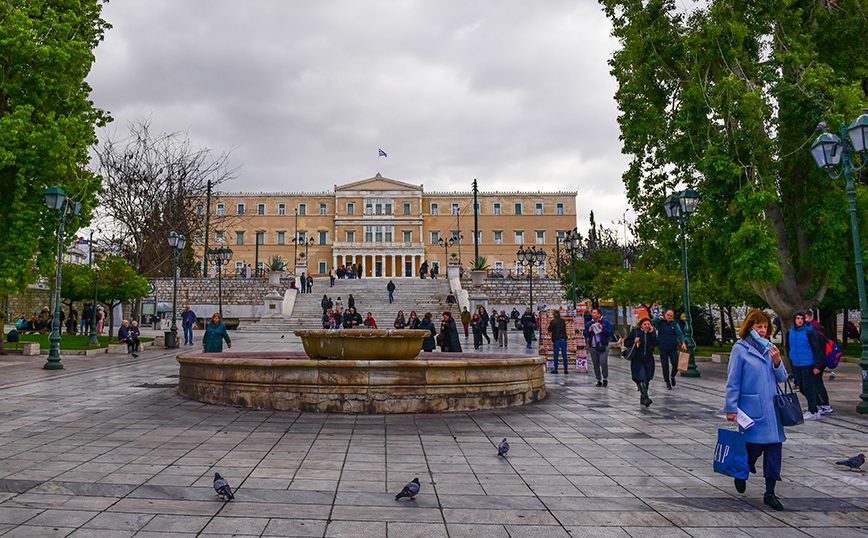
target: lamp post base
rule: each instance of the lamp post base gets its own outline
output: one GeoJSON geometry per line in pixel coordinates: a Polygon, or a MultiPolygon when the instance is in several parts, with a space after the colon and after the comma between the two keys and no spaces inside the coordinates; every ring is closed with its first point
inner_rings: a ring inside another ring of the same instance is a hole
{"type": "Polygon", "coordinates": [[[680,373],[681,377],[696,378],[701,377],[701,373],[695,367],[691,370],[689,367],[687,371],[685,371],[680,373]]]}
{"type": "Polygon", "coordinates": [[[63,366],[60,361],[60,357],[54,358],[49,356],[48,360],[42,369],[49,370],[56,370],[63,369],[63,366]]]}
{"type": "Polygon", "coordinates": [[[862,414],[868,414],[868,401],[861,401],[858,405],[857,403],[856,409],[857,413],[862,414]]]}

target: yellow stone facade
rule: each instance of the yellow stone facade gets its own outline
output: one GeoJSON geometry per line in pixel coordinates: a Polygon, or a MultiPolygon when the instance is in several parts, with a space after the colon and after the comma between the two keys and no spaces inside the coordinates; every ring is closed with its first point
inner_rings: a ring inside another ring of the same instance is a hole
{"type": "MultiPolygon", "coordinates": [[[[260,266],[274,255],[284,256],[290,272],[294,270],[293,258],[305,254],[308,271],[317,277],[342,264],[361,263],[366,276],[398,277],[417,276],[422,261],[439,267],[440,276],[445,277],[447,259],[459,259],[467,269],[471,266],[474,256],[473,192],[425,192],[423,186],[404,183],[377,175],[373,178],[334,187],[333,191],[298,193],[221,193],[218,202],[212,202],[212,215],[240,215],[228,229],[211,229],[208,247],[229,246],[234,254],[226,273],[255,264],[257,237],[259,241],[258,258],[260,266]],[[463,236],[446,250],[438,241],[463,236]],[[298,247],[292,240],[298,233],[298,247]]],[[[545,249],[550,258],[554,258],[556,238],[576,227],[576,192],[478,192],[479,254],[486,257],[490,268],[523,272],[515,254],[521,245],[545,249]]],[[[201,258],[204,249],[203,238],[198,236],[194,245],[197,257],[201,258]]]]}

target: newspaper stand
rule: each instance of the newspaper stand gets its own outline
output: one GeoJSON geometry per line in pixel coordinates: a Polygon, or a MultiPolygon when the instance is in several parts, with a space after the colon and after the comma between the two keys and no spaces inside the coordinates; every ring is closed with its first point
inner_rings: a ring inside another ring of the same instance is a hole
{"type": "MultiPolygon", "coordinates": [[[[582,333],[584,329],[584,316],[573,310],[560,310],[561,317],[565,320],[567,331],[567,357],[575,357],[575,370],[582,373],[588,373],[585,339],[582,333]]],[[[554,369],[553,342],[547,328],[553,317],[551,310],[543,310],[539,311],[540,327],[539,354],[545,356],[547,369],[554,369]]]]}

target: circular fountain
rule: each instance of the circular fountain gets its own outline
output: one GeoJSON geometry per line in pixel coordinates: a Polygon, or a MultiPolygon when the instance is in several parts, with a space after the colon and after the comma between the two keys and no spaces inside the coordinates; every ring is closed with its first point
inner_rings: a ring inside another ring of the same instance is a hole
{"type": "Polygon", "coordinates": [[[546,397],[543,357],[472,353],[419,353],[426,330],[333,330],[297,331],[306,352],[227,352],[215,354],[195,353],[181,355],[177,359],[180,364],[179,393],[202,402],[271,409],[355,413],[396,413],[452,411],[495,408],[526,404],[546,397]]]}

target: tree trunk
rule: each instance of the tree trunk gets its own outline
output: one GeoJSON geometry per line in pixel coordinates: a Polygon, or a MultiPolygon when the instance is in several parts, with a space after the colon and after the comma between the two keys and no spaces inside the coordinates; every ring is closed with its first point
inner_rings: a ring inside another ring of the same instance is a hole
{"type": "Polygon", "coordinates": [[[617,328],[618,326],[619,318],[618,307],[617,303],[613,302],[614,318],[614,327],[617,328]]]}
{"type": "Polygon", "coordinates": [[[820,308],[818,312],[818,320],[826,331],[825,334],[826,337],[835,341],[839,341],[838,335],[837,318],[837,314],[836,310],[829,308],[820,308]]]}
{"type": "Polygon", "coordinates": [[[721,304],[719,307],[720,313],[720,331],[721,337],[720,339],[721,343],[727,343],[728,339],[725,331],[726,323],[724,315],[724,308],[721,304]]]}
{"type": "Polygon", "coordinates": [[[738,332],[735,327],[732,312],[732,306],[727,304],[726,309],[732,338],[732,342],[735,343],[738,337],[738,332]]]}
{"type": "Polygon", "coordinates": [[[849,312],[847,308],[843,308],[843,313],[842,342],[845,346],[848,341],[848,333],[847,335],[848,330],[849,312]]]}

